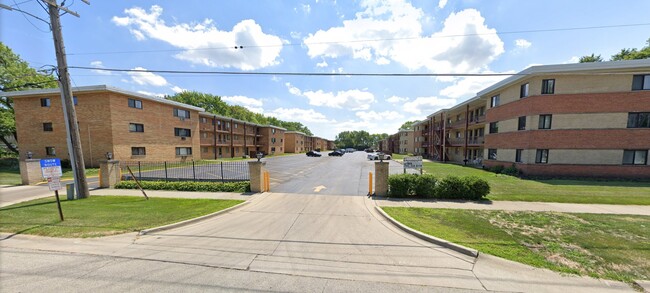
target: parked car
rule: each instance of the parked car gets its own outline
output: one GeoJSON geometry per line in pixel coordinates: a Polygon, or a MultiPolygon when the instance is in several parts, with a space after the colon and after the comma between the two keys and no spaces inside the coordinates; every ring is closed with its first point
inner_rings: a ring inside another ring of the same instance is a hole
{"type": "Polygon", "coordinates": [[[384,160],[391,160],[391,156],[387,154],[385,154],[381,152],[378,152],[374,153],[369,153],[367,156],[368,160],[379,160],[379,157],[382,155],[384,155],[384,160]]]}
{"type": "Polygon", "coordinates": [[[309,157],[321,157],[321,154],[318,152],[314,151],[310,151],[305,154],[309,157]]]}
{"type": "Polygon", "coordinates": [[[338,151],[333,151],[328,154],[328,156],[343,156],[343,153],[337,150],[338,151]]]}
{"type": "Polygon", "coordinates": [[[346,152],[348,153],[352,153],[356,151],[356,149],[352,148],[346,148],[346,152]]]}

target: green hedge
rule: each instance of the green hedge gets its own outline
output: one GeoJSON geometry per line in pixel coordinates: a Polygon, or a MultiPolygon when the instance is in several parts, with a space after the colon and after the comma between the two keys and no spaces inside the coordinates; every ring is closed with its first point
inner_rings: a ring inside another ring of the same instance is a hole
{"type": "Polygon", "coordinates": [[[413,174],[400,174],[389,176],[388,184],[389,188],[388,196],[402,198],[409,197],[452,199],[481,200],[490,193],[490,187],[487,181],[474,176],[460,177],[448,176],[439,181],[434,175],[428,174],[421,175],[413,174]]]}
{"type": "MultiPolygon", "coordinates": [[[[169,181],[171,182],[159,181],[139,181],[143,188],[143,189],[156,190],[190,191],[219,192],[250,192],[250,182],[246,181],[221,183],[207,182],[169,181]]],[[[118,189],[138,189],[137,185],[135,181],[122,181],[114,187],[118,189]]]]}

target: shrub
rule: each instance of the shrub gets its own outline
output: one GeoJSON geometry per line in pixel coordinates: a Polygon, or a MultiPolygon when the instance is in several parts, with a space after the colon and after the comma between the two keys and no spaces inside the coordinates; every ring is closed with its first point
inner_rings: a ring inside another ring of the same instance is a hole
{"type": "Polygon", "coordinates": [[[498,174],[502,173],[502,171],[506,168],[502,165],[497,165],[490,168],[490,171],[495,173],[498,174]]]}
{"type": "MultiPolygon", "coordinates": [[[[156,190],[192,191],[219,192],[246,192],[250,191],[250,182],[246,181],[221,183],[209,182],[170,181],[172,182],[158,181],[139,181],[143,189],[156,190]]],[[[122,181],[114,187],[118,189],[138,189],[137,185],[135,181],[122,181]]]]}
{"type": "Polygon", "coordinates": [[[414,195],[414,189],[416,177],[418,175],[410,174],[399,174],[397,175],[393,175],[389,176],[388,181],[389,190],[388,195],[392,197],[408,197],[414,195]]]}
{"type": "Polygon", "coordinates": [[[465,199],[476,200],[480,200],[489,194],[490,190],[490,186],[486,180],[479,178],[475,176],[467,176],[462,179],[464,184],[468,188],[468,192],[465,199]]]}
{"type": "Polygon", "coordinates": [[[417,197],[435,197],[436,182],[437,180],[435,176],[431,174],[424,174],[416,177],[415,178],[414,182],[413,191],[417,197]]]}
{"type": "Polygon", "coordinates": [[[514,164],[513,164],[509,167],[505,168],[500,172],[503,174],[511,176],[519,176],[520,173],[518,169],[516,168],[514,164]]]}
{"type": "Polygon", "coordinates": [[[439,181],[436,187],[436,198],[455,199],[461,199],[466,198],[469,192],[469,188],[466,186],[465,181],[460,178],[456,176],[448,176],[443,179],[439,181]]]}

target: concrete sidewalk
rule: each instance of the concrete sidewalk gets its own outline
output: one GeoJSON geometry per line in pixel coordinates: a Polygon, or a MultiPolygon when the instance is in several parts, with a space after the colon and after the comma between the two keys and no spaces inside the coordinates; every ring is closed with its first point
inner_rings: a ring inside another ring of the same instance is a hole
{"type": "Polygon", "coordinates": [[[486,201],[482,202],[464,201],[440,200],[414,199],[400,199],[380,197],[374,199],[375,205],[383,207],[414,207],[435,208],[458,209],[489,210],[528,211],[544,212],[542,211],[553,212],[576,213],[644,215],[650,216],[650,206],[636,205],[618,205],[596,204],[583,204],[565,203],[543,202],[503,201],[486,201]]]}

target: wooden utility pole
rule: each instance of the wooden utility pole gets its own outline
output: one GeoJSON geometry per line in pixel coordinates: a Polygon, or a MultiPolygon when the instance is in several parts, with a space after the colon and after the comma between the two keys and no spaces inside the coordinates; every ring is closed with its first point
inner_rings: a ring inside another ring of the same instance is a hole
{"type": "Polygon", "coordinates": [[[68,137],[70,141],[70,147],[69,152],[75,179],[75,183],[79,198],[85,198],[89,197],[89,190],[85,174],[85,167],[81,145],[81,141],[77,121],[77,117],[73,102],[73,97],[68,70],[66,57],[61,28],[59,15],[60,7],[56,4],[55,0],[43,0],[48,4],[49,10],[50,22],[53,36],[57,62],[57,66],[62,96],[68,128],[68,137]]]}

